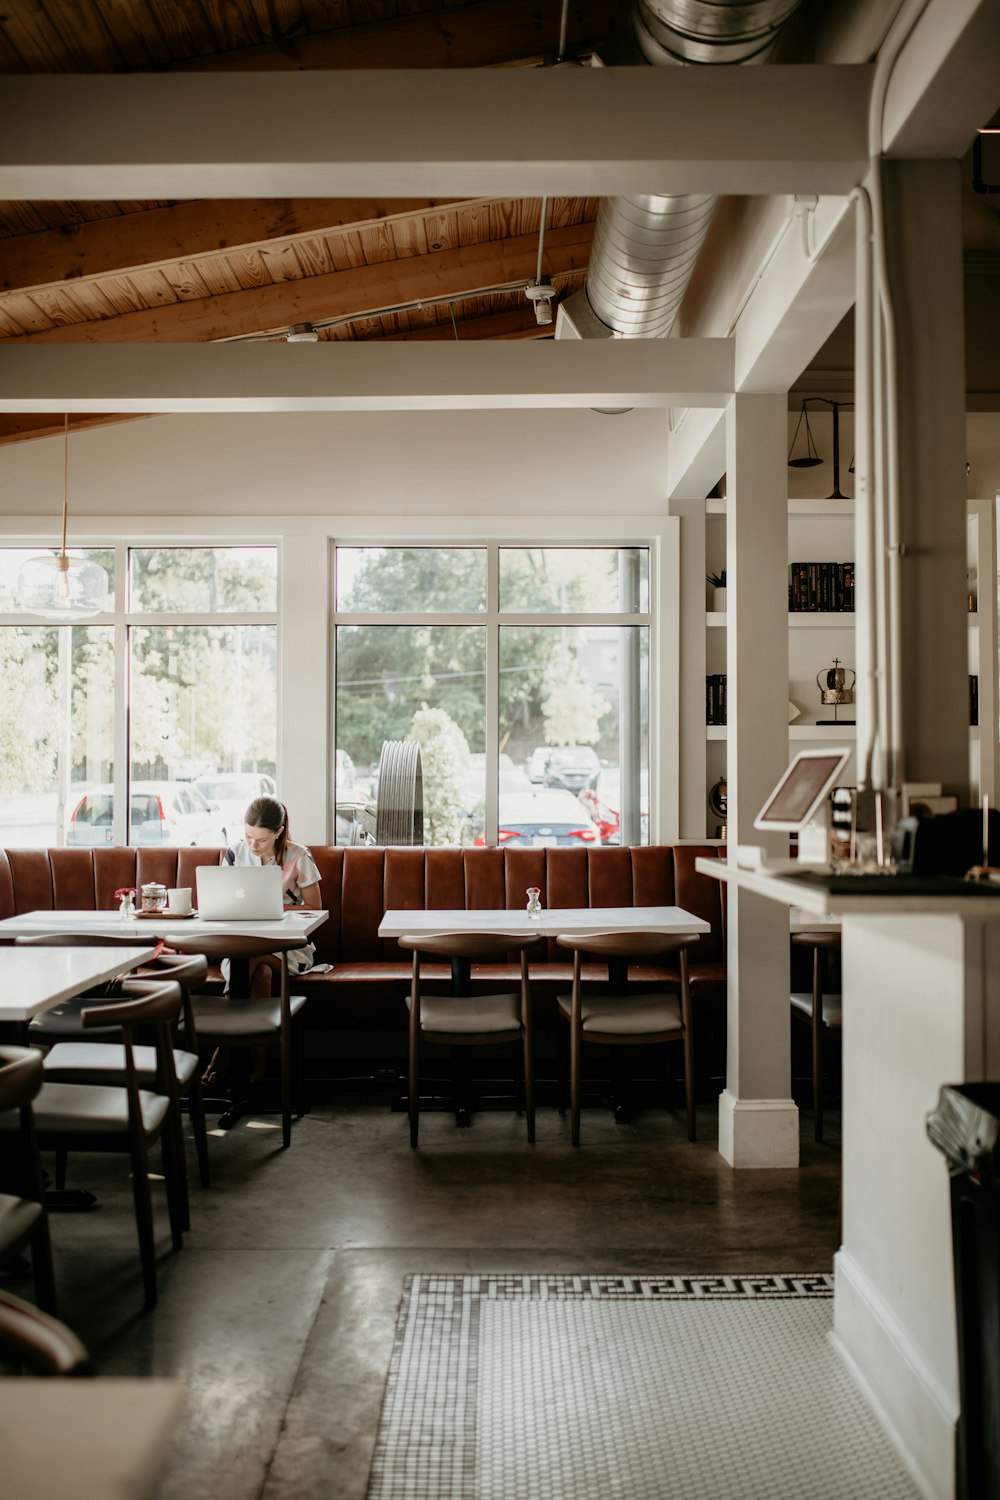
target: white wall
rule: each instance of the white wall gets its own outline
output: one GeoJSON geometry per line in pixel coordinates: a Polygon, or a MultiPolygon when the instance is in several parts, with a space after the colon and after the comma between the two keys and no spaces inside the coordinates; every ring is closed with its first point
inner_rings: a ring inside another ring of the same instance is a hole
{"type": "MultiPolygon", "coordinates": [[[[666,411],[637,409],[615,417],[584,410],[391,413],[159,416],[82,431],[70,436],[70,516],[183,515],[234,516],[400,514],[604,515],[610,511],[665,515],[666,411]]],[[[0,515],[47,515],[57,526],[62,498],[62,435],[0,447],[0,515]]]]}

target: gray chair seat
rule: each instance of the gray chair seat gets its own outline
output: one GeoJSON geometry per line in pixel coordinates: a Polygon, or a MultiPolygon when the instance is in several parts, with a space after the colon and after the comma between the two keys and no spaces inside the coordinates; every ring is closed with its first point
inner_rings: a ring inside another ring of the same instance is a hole
{"type": "MultiPolygon", "coordinates": [[[[828,1027],[835,1030],[842,1029],[842,997],[838,994],[822,994],[822,1021],[828,1027]]],[[[790,1004],[810,1019],[813,1011],[813,997],[811,992],[790,992],[790,1004]]]]}
{"type": "MultiPolygon", "coordinates": [[[[193,1002],[196,1026],[199,1034],[216,1042],[224,1043],[231,1038],[245,1043],[258,1037],[262,1040],[272,1040],[281,1033],[281,1002],[279,997],[261,999],[233,997],[195,996],[193,1002]]],[[[306,1004],[307,997],[303,995],[291,995],[288,1000],[290,1015],[293,1020],[306,1004]]]]}
{"type": "MultiPolygon", "coordinates": [[[[62,1039],[79,1037],[83,1032],[82,1016],[85,1009],[99,1003],[113,1003],[114,997],[92,993],[86,996],[70,999],[34,1018],[28,1027],[30,1042],[48,1045],[62,1039]]],[[[121,1038],[120,1028],[108,1027],[96,1034],[92,1029],[90,1035],[105,1035],[110,1039],[121,1038]]]]}
{"type": "MultiPolygon", "coordinates": [[[[128,1135],[128,1094],[124,1088],[45,1082],[33,1102],[33,1113],[36,1132],[43,1146],[48,1135],[58,1135],[64,1142],[75,1136],[128,1135]]],[[[152,1133],[160,1129],[167,1115],[169,1100],[164,1096],[140,1090],[138,1096],[143,1132],[152,1133]]],[[[16,1114],[0,1114],[0,1133],[16,1133],[18,1126],[16,1114]]]]}
{"type": "MultiPolygon", "coordinates": [[[[112,1043],[60,1042],[44,1058],[43,1071],[45,1082],[102,1085],[120,1084],[125,1074],[125,1046],[112,1043]]],[[[156,1051],[152,1046],[134,1046],[133,1051],[137,1080],[140,1088],[155,1092],[156,1068],[156,1051]]],[[[173,1054],[176,1078],[182,1094],[192,1081],[199,1067],[199,1058],[195,1053],[174,1049],[173,1054]]]]}
{"type": "MultiPolygon", "coordinates": [[[[644,994],[633,997],[597,994],[582,996],[581,1009],[582,1031],[610,1035],[648,1035],[684,1031],[680,1000],[672,994],[644,994]]],[[[565,1017],[570,1020],[572,1012],[571,996],[566,995],[557,996],[557,1004],[565,1017]]]]}
{"type": "MultiPolygon", "coordinates": [[[[521,1028],[521,1003],[519,993],[498,994],[457,998],[423,994],[421,998],[420,1021],[421,1030],[426,1033],[484,1035],[495,1033],[506,1035],[519,1035],[521,1028]]],[[[409,1010],[411,1001],[408,995],[405,1001],[409,1010]]]]}

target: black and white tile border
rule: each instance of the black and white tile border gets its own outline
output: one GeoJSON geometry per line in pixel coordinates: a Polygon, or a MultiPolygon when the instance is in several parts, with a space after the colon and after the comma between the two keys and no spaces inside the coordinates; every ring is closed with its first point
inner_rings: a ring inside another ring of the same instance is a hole
{"type": "Polygon", "coordinates": [[[719,1274],[696,1275],[522,1274],[492,1274],[480,1275],[413,1275],[404,1282],[404,1308],[409,1297],[476,1297],[493,1300],[498,1299],[580,1300],[587,1299],[681,1299],[712,1300],[738,1298],[777,1299],[833,1296],[833,1276],[825,1273],[719,1274]]]}

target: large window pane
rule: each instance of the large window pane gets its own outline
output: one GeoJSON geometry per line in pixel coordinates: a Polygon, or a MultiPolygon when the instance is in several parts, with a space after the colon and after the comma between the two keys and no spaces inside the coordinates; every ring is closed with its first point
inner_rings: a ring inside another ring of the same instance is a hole
{"type": "Polygon", "coordinates": [[[500,608],[503,613],[635,613],[648,611],[649,576],[648,549],[644,548],[499,548],[500,608]]]}
{"type": "MultiPolygon", "coordinates": [[[[470,821],[482,815],[485,768],[472,757],[484,753],[485,697],[485,628],[476,626],[338,626],[336,648],[337,672],[336,694],[338,842],[350,842],[345,773],[348,759],[354,776],[365,783],[376,774],[382,741],[416,739],[421,743],[424,844],[431,845],[455,844],[468,837],[470,821]]],[[[378,787],[372,787],[377,810],[378,787]]]]}
{"type": "MultiPolygon", "coordinates": [[[[53,555],[56,549],[36,546],[28,548],[0,548],[0,613],[23,613],[17,597],[18,578],[22,564],[31,558],[53,555]]],[[[109,590],[105,608],[109,612],[115,608],[114,591],[114,554],[111,548],[86,549],[69,547],[68,552],[71,557],[85,558],[100,565],[107,573],[109,590]]]]}
{"type": "Polygon", "coordinates": [[[104,626],[8,627],[0,630],[0,845],[11,847],[50,847],[72,843],[73,813],[88,785],[102,783],[112,777],[114,663],[113,628],[104,626]]]}
{"type": "Polygon", "coordinates": [[[142,613],[242,613],[277,609],[277,551],[276,547],[177,547],[131,548],[129,554],[129,609],[142,613]]]}
{"type": "Polygon", "coordinates": [[[276,630],[274,626],[205,626],[134,626],[130,631],[130,801],[128,842],[146,844],[216,845],[242,828],[242,808],[256,795],[273,791],[276,751],[276,630]],[[210,795],[213,781],[234,772],[240,780],[230,782],[233,805],[210,795]]]}
{"type": "Polygon", "coordinates": [[[532,784],[533,802],[505,790],[501,776],[499,807],[500,841],[524,843],[594,843],[586,824],[570,827],[582,806],[603,843],[646,843],[649,838],[648,773],[648,628],[604,626],[500,627],[500,728],[503,751],[532,784]]]}
{"type": "Polygon", "coordinates": [[[462,613],[484,611],[486,606],[486,554],[484,548],[340,547],[336,549],[336,606],[339,611],[359,613],[462,613]]]}

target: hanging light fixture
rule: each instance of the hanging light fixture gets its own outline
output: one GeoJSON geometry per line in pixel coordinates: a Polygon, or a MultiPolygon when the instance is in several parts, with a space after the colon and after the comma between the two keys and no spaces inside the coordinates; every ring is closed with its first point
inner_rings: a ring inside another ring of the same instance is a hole
{"type": "Polygon", "coordinates": [[[105,570],[95,562],[81,557],[71,557],[67,551],[68,477],[68,413],[64,417],[64,489],[62,513],[62,541],[60,551],[28,559],[20,569],[17,588],[17,599],[25,611],[55,620],[74,620],[96,615],[105,608],[108,595],[108,579],[105,570]]]}
{"type": "Polygon", "coordinates": [[[802,468],[809,468],[821,465],[822,461],[817,450],[810,426],[806,400],[803,400],[801,409],[790,448],[787,462],[789,467],[802,468]],[[799,457],[793,457],[795,445],[804,420],[806,449],[804,454],[799,457]]]}

